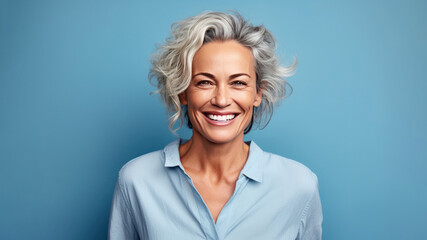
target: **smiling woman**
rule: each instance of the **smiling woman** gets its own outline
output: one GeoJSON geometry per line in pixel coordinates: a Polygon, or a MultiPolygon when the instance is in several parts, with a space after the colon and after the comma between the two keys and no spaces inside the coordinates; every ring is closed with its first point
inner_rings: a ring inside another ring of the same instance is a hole
{"type": "Polygon", "coordinates": [[[250,123],[253,113],[253,108],[260,105],[262,97],[262,92],[257,90],[256,85],[256,75],[254,65],[254,59],[250,49],[233,40],[228,40],[224,41],[213,41],[202,46],[196,53],[193,59],[192,68],[192,80],[186,91],[180,95],[180,100],[183,105],[187,105],[188,116],[193,128],[193,135],[192,140],[200,139],[204,138],[214,143],[226,143],[240,137],[239,142],[243,143],[243,134],[244,130],[250,123]]]}
{"type": "Polygon", "coordinates": [[[174,24],[172,30],[172,35],[154,57],[150,77],[156,78],[158,90],[172,115],[170,122],[171,130],[177,120],[187,115],[189,126],[194,131],[190,140],[177,139],[162,150],[146,154],[127,163],[120,171],[113,199],[109,229],[109,239],[321,239],[322,213],[316,175],[303,165],[292,160],[263,151],[252,141],[244,143],[243,136],[251,129],[253,122],[260,123],[263,115],[268,119],[272,115],[273,104],[285,96],[286,84],[285,79],[294,69],[280,66],[274,54],[275,43],[271,33],[262,26],[253,26],[236,13],[207,12],[174,24]]]}

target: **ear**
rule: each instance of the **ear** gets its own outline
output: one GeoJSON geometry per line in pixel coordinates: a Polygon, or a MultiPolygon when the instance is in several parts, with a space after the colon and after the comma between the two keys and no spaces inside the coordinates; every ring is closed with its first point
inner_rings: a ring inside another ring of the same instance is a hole
{"type": "Polygon", "coordinates": [[[188,104],[186,91],[185,91],[180,94],[179,95],[179,99],[182,105],[186,105],[188,104]]]}
{"type": "Polygon", "coordinates": [[[257,107],[261,104],[262,100],[262,91],[260,88],[257,92],[253,106],[256,107],[257,107]]]}

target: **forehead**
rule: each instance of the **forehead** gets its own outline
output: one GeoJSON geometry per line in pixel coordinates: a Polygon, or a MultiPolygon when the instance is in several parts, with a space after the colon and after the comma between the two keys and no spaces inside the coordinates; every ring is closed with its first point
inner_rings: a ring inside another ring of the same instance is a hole
{"type": "Polygon", "coordinates": [[[232,40],[225,41],[215,41],[204,44],[196,53],[193,59],[192,68],[194,74],[201,71],[205,71],[213,73],[217,72],[219,74],[232,74],[237,72],[241,72],[246,73],[251,75],[254,74],[254,58],[252,52],[249,48],[244,46],[236,41],[232,40]]]}

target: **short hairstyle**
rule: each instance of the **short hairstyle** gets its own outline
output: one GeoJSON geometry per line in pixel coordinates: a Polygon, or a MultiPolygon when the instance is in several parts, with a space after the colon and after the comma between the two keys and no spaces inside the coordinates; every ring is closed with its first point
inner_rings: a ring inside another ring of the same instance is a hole
{"type": "MultiPolygon", "coordinates": [[[[195,54],[203,44],[214,41],[234,40],[247,47],[251,50],[255,61],[256,83],[257,91],[262,91],[262,100],[260,105],[254,108],[251,124],[246,128],[245,133],[249,132],[254,121],[263,129],[271,119],[273,111],[273,105],[286,96],[286,85],[292,89],[285,79],[293,74],[297,63],[296,59],[290,67],[281,66],[275,54],[276,43],[272,34],[263,25],[254,26],[247,21],[238,13],[233,11],[229,13],[219,12],[205,12],[175,23],[171,27],[171,35],[167,38],[165,43],[159,47],[153,55],[151,61],[152,66],[149,73],[150,82],[157,86],[156,93],[160,93],[163,102],[171,115],[169,119],[169,128],[175,133],[173,127],[178,120],[183,124],[183,116],[187,117],[187,109],[180,104],[179,95],[187,89],[191,81],[192,67],[192,61],[195,54]],[[265,121],[264,126],[260,124],[265,121]],[[154,78],[157,82],[153,83],[154,78]]],[[[191,129],[191,123],[188,119],[188,124],[191,129]]]]}

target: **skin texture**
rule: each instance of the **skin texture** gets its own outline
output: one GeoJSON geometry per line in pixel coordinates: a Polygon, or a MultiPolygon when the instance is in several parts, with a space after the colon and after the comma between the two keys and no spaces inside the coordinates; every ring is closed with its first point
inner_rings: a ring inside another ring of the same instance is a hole
{"type": "Polygon", "coordinates": [[[183,105],[188,105],[188,114],[193,127],[193,137],[179,148],[182,165],[192,179],[195,186],[208,207],[215,222],[216,222],[220,212],[234,192],[236,182],[248,156],[249,147],[243,142],[244,130],[250,122],[254,108],[260,105],[262,92],[256,90],[256,75],[254,65],[254,59],[250,49],[233,40],[216,41],[205,44],[197,51],[193,59],[192,68],[192,79],[190,85],[184,93],[180,95],[180,100],[183,105]],[[207,113],[218,115],[225,114],[237,114],[235,118],[230,121],[213,121],[206,116],[207,113]]]}

